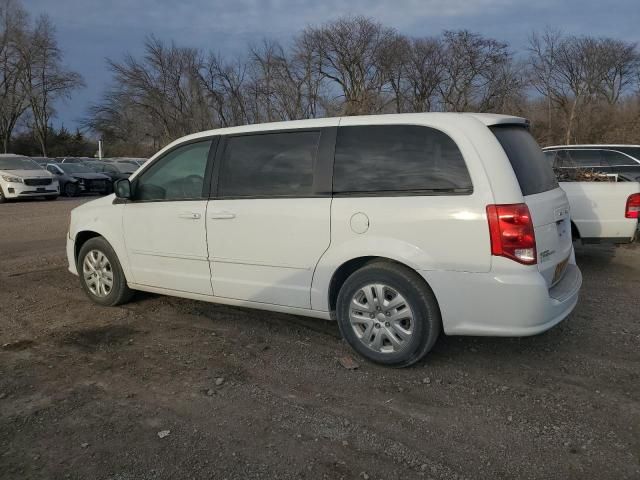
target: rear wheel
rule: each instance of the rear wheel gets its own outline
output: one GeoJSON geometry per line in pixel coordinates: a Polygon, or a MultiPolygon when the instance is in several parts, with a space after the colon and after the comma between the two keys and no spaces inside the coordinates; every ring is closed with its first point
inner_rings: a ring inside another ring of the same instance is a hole
{"type": "Polygon", "coordinates": [[[4,203],[8,200],[7,199],[4,194],[1,185],[0,188],[0,203],[4,203]]]}
{"type": "Polygon", "coordinates": [[[341,332],[346,341],[362,356],[374,362],[396,367],[408,366],[420,360],[433,346],[441,330],[441,316],[434,294],[419,275],[405,266],[385,261],[374,261],[361,268],[348,277],[339,291],[337,305],[337,318],[341,332]]]}
{"type": "Polygon", "coordinates": [[[128,286],[118,258],[110,244],[103,237],[96,237],[90,239],[82,245],[78,256],[77,267],[81,283],[83,288],[91,300],[101,305],[108,306],[114,306],[125,303],[131,299],[134,292],[128,286]]]}

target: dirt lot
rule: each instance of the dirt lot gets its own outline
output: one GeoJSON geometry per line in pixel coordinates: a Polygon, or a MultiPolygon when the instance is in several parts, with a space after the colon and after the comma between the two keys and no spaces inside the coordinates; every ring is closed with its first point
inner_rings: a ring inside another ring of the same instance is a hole
{"type": "Polygon", "coordinates": [[[28,202],[0,205],[0,478],[149,479],[343,478],[347,479],[466,478],[640,478],[640,246],[580,248],[578,260],[585,278],[580,306],[565,322],[543,335],[521,339],[442,337],[426,360],[411,369],[390,370],[361,361],[359,370],[345,370],[335,359],[351,352],[340,339],[335,323],[144,294],[122,308],[99,308],[87,300],[75,278],[67,272],[63,248],[69,210],[82,201],[61,199],[55,202],[28,202]],[[163,439],[157,433],[170,431],[163,439]]]}

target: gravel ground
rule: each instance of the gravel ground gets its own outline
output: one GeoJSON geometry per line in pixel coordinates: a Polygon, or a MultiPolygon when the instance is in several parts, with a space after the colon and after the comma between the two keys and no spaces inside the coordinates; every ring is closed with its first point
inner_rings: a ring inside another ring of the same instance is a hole
{"type": "Polygon", "coordinates": [[[67,272],[63,246],[69,210],[85,200],[58,200],[54,202],[25,202],[0,205],[0,479],[57,478],[127,480],[131,479],[200,478],[232,479],[273,478],[381,479],[640,478],[640,246],[579,248],[578,261],[585,279],[580,305],[568,319],[544,335],[522,339],[442,337],[425,360],[413,368],[393,371],[358,360],[360,368],[347,371],[335,359],[352,353],[331,322],[139,293],[132,303],[118,308],[102,308],[89,303],[76,278],[67,272]]]}

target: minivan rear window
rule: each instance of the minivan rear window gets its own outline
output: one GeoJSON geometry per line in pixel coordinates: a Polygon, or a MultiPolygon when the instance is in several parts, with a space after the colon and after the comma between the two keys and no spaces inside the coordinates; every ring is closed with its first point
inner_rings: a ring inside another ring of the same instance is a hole
{"type": "Polygon", "coordinates": [[[558,188],[558,183],[553,169],[539,146],[526,127],[510,125],[500,125],[490,127],[506,154],[510,162],[519,183],[523,196],[533,195],[558,188]]]}

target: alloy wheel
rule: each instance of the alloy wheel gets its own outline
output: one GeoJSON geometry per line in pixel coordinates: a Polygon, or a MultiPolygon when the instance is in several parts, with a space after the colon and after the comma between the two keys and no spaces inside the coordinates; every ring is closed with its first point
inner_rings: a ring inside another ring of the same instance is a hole
{"type": "Polygon", "coordinates": [[[414,317],[412,309],[404,297],[396,290],[385,284],[377,283],[367,285],[359,289],[352,297],[349,307],[349,319],[352,327],[357,337],[367,348],[380,353],[393,353],[401,350],[410,342],[414,329],[414,317]]]}
{"type": "Polygon", "coordinates": [[[111,264],[105,254],[99,250],[93,249],[88,252],[83,261],[83,277],[89,291],[94,295],[98,297],[106,297],[112,290],[113,286],[114,276],[111,264]]]}

